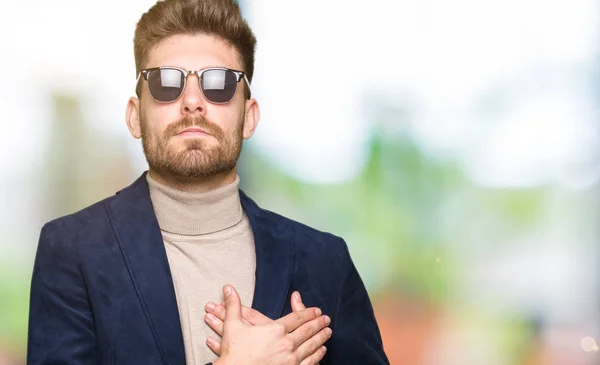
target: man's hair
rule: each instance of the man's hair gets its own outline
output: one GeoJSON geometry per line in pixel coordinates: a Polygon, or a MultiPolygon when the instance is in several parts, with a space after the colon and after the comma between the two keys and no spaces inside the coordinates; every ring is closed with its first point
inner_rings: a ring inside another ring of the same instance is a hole
{"type": "MultiPolygon", "coordinates": [[[[256,38],[248,24],[242,17],[238,4],[231,0],[160,0],[143,14],[136,27],[134,39],[134,53],[136,68],[136,78],[148,62],[149,51],[161,41],[171,36],[178,35],[184,35],[207,34],[217,36],[226,41],[237,50],[243,70],[251,82],[254,70],[254,56],[256,44],[256,38]]],[[[141,93],[141,81],[136,88],[136,93],[139,97],[141,93]]]]}

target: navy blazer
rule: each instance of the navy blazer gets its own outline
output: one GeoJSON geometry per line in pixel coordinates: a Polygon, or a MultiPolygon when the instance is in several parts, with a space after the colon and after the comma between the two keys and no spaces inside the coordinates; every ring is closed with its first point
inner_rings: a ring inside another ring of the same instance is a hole
{"type": "MultiPolygon", "coordinates": [[[[105,364],[138,365],[185,365],[184,346],[175,292],[160,229],[152,206],[145,173],[131,185],[115,195],[73,214],[49,222],[42,228],[32,276],[27,358],[28,365],[56,364],[69,365],[105,364]]],[[[306,307],[317,306],[332,319],[333,335],[326,344],[328,350],[321,364],[388,364],[368,294],[349,254],[347,246],[341,238],[311,228],[263,209],[240,191],[241,203],[253,229],[256,251],[256,280],[252,307],[271,318],[279,318],[291,312],[290,297],[293,291],[300,291],[306,307]]]]}

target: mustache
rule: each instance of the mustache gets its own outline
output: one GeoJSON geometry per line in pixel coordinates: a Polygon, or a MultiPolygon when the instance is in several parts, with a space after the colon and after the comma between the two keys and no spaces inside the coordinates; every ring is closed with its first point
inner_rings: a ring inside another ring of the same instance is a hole
{"type": "Polygon", "coordinates": [[[174,136],[182,130],[188,128],[197,127],[202,129],[218,140],[222,140],[224,137],[224,132],[219,126],[202,116],[192,116],[188,115],[175,122],[171,123],[165,130],[163,135],[166,139],[174,136]]]}

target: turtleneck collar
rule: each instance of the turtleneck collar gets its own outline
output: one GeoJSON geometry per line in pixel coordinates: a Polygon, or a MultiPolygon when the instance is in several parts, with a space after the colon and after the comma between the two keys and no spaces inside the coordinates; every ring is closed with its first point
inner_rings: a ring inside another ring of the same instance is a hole
{"type": "Polygon", "coordinates": [[[146,178],[149,186],[150,196],[157,219],[161,230],[171,233],[183,235],[201,235],[215,233],[234,226],[242,220],[243,212],[239,195],[239,176],[230,184],[212,191],[199,193],[181,191],[162,184],[154,180],[147,174],[146,178]]]}

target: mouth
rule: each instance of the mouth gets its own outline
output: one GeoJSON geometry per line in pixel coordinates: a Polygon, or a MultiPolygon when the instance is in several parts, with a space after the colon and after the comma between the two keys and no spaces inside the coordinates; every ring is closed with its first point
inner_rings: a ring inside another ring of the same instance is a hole
{"type": "Polygon", "coordinates": [[[209,133],[202,129],[198,127],[193,127],[191,128],[187,128],[176,134],[179,136],[199,136],[206,135],[206,136],[210,135],[209,133]]]}

